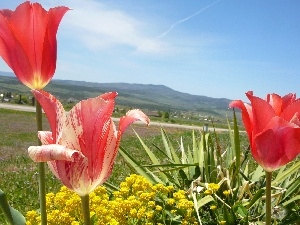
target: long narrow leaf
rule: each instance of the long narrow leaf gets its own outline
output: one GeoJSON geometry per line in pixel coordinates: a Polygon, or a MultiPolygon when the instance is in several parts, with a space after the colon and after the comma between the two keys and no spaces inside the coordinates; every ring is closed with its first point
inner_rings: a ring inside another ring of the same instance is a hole
{"type": "Polygon", "coordinates": [[[112,192],[120,190],[119,189],[119,188],[112,184],[107,182],[106,182],[103,184],[108,191],[108,192],[112,193],[112,192]]]}
{"type": "Polygon", "coordinates": [[[181,136],[180,143],[181,156],[181,160],[182,164],[184,164],[188,162],[188,158],[184,148],[182,137],[181,136]]]}
{"type": "Polygon", "coordinates": [[[287,197],[289,199],[294,193],[299,192],[300,188],[300,178],[298,177],[297,179],[293,179],[293,181],[287,188],[285,193],[284,194],[283,202],[287,197]]]}
{"type": "Polygon", "coordinates": [[[206,195],[208,196],[205,196],[199,200],[197,202],[198,209],[203,206],[207,204],[212,201],[214,201],[214,198],[210,195],[206,195]]]}
{"type": "Polygon", "coordinates": [[[199,150],[198,157],[200,172],[202,179],[205,180],[204,168],[205,166],[205,160],[204,156],[205,156],[204,152],[205,144],[204,145],[205,140],[203,140],[204,138],[202,133],[201,138],[201,139],[199,143],[199,150]]]}
{"type": "Polygon", "coordinates": [[[161,129],[163,143],[166,151],[167,153],[170,157],[171,158],[173,158],[173,161],[176,163],[180,163],[180,160],[175,151],[173,147],[168,138],[168,137],[163,129],[161,129]]]}
{"type": "Polygon", "coordinates": [[[25,217],[18,211],[10,206],[7,200],[5,193],[0,189],[0,205],[4,214],[6,218],[9,222],[12,225],[25,225],[26,221],[25,222],[25,217]]]}
{"type": "Polygon", "coordinates": [[[236,116],[235,111],[233,108],[234,121],[233,119],[234,125],[234,145],[236,160],[236,170],[239,171],[240,171],[240,144],[239,131],[237,123],[237,119],[236,116]]]}
{"type": "MultiPolygon", "coordinates": [[[[136,132],[134,131],[138,139],[142,145],[144,149],[148,155],[153,164],[159,165],[161,164],[159,160],[155,155],[148,147],[136,132]]],[[[167,178],[164,173],[160,173],[159,176],[160,174],[161,179],[163,179],[165,184],[167,182],[167,178]]]]}
{"type": "Polygon", "coordinates": [[[173,167],[184,168],[192,166],[197,166],[197,164],[175,164],[172,163],[168,164],[159,164],[145,165],[141,165],[141,167],[150,167],[148,168],[155,167],[153,168],[162,167],[173,167]]]}
{"type": "Polygon", "coordinates": [[[276,176],[276,178],[272,181],[272,185],[276,186],[277,185],[284,181],[286,178],[299,171],[300,167],[300,161],[296,162],[291,166],[287,169],[282,172],[276,176]]]}
{"type": "Polygon", "coordinates": [[[153,164],[160,164],[160,162],[153,152],[148,148],[144,142],[136,132],[134,131],[138,139],[142,145],[144,149],[148,155],[153,164]]]}
{"type": "Polygon", "coordinates": [[[254,172],[252,174],[251,178],[251,182],[258,182],[261,178],[262,177],[265,175],[264,169],[259,165],[258,165],[254,172]]]}
{"type": "Polygon", "coordinates": [[[194,163],[200,162],[199,161],[199,150],[196,139],[195,132],[193,129],[192,136],[192,140],[193,146],[192,151],[194,163]]]}
{"type": "Polygon", "coordinates": [[[290,199],[289,200],[289,201],[284,202],[283,205],[285,207],[290,204],[293,203],[294,203],[300,200],[300,195],[298,195],[290,199]]]}
{"type": "Polygon", "coordinates": [[[263,189],[259,189],[253,197],[250,202],[247,206],[249,208],[253,206],[254,204],[255,203],[259,200],[261,200],[261,198],[265,192],[265,190],[263,189]]]}
{"type": "Polygon", "coordinates": [[[119,152],[128,163],[134,168],[137,173],[143,176],[150,182],[153,184],[159,183],[163,183],[162,181],[149,170],[148,169],[141,166],[129,153],[120,146],[119,151],[119,152]]]}
{"type": "Polygon", "coordinates": [[[234,143],[234,135],[231,133],[233,133],[228,118],[227,119],[228,128],[230,141],[230,146],[228,146],[225,153],[224,154],[226,153],[226,168],[229,168],[234,159],[235,155],[235,152],[233,151],[234,143]]]}

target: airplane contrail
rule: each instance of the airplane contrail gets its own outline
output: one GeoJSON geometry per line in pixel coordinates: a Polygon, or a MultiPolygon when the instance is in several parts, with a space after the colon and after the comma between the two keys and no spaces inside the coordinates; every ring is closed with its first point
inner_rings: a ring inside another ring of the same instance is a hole
{"type": "Polygon", "coordinates": [[[209,5],[199,10],[195,13],[183,19],[177,21],[170,26],[170,28],[158,36],[156,37],[159,39],[165,36],[170,32],[178,25],[185,22],[190,19],[194,17],[211,7],[220,1],[221,0],[218,0],[209,5]]]}

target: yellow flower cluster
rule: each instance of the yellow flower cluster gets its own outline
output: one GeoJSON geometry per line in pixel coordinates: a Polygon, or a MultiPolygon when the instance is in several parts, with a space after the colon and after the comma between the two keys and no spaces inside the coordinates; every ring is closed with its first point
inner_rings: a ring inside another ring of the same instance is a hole
{"type": "Polygon", "coordinates": [[[211,195],[219,190],[220,186],[219,184],[211,183],[210,182],[207,186],[207,188],[204,193],[208,195],[211,195]]]}
{"type": "MultiPolygon", "coordinates": [[[[188,200],[185,192],[181,190],[176,192],[172,186],[166,186],[162,184],[157,184],[153,185],[142,176],[134,175],[128,177],[120,185],[119,191],[114,191],[110,197],[105,188],[100,186],[95,191],[90,194],[90,205],[91,219],[98,225],[114,225],[133,224],[142,225],[165,224],[166,221],[179,221],[184,225],[198,224],[194,215],[193,216],[194,208],[193,202],[188,200]]],[[[83,225],[83,218],[81,212],[81,204],[79,196],[65,187],[62,187],[58,194],[48,193],[46,197],[47,202],[48,224],[53,225],[59,224],[64,225],[83,225]]],[[[28,211],[26,215],[26,225],[36,225],[40,224],[40,214],[36,211],[28,211]]]]}

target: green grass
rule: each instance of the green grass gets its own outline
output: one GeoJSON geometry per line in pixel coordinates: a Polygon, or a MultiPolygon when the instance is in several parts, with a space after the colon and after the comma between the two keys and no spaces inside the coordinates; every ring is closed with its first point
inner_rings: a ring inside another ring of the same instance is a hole
{"type": "MultiPolygon", "coordinates": [[[[16,111],[4,109],[0,109],[0,187],[6,194],[11,206],[22,212],[24,214],[26,211],[39,208],[38,193],[38,181],[37,164],[30,159],[27,154],[28,147],[37,144],[36,126],[35,113],[16,111]]],[[[141,144],[135,136],[133,130],[129,128],[125,133],[120,144],[141,162],[147,164],[145,153],[142,149],[141,144]]],[[[125,162],[120,155],[118,155],[115,164],[113,172],[108,182],[117,185],[133,171],[125,162]]],[[[160,128],[153,126],[148,127],[139,125],[133,125],[133,127],[140,136],[144,138],[147,143],[161,143],[160,138],[160,128]]],[[[61,185],[60,181],[57,180],[47,168],[46,171],[46,192],[57,192],[61,185]]],[[[174,136],[174,145],[181,135],[188,136],[191,132],[174,128],[170,128],[166,131],[174,136]]],[[[43,118],[43,124],[44,130],[49,130],[49,125],[46,118],[43,118]]],[[[0,224],[5,224],[4,216],[0,210],[0,224]]]]}
{"type": "MultiPolygon", "coordinates": [[[[37,164],[30,159],[27,154],[27,150],[29,146],[37,144],[36,126],[35,113],[15,111],[3,109],[0,109],[0,187],[6,194],[11,205],[23,214],[30,210],[39,208],[38,193],[37,164]]],[[[155,155],[164,163],[163,155],[157,149],[164,149],[160,128],[156,126],[133,125],[132,127],[139,135],[155,155]],[[158,147],[156,149],[152,143],[158,147]]],[[[140,165],[151,164],[150,160],[137,137],[135,135],[132,129],[129,128],[122,137],[121,147],[129,152],[140,165]]],[[[185,150],[192,145],[192,130],[183,130],[176,128],[164,128],[170,139],[173,146],[179,155],[180,140],[182,137],[185,150]]],[[[120,155],[118,155],[115,164],[112,175],[107,182],[117,186],[130,174],[135,172],[120,155]]],[[[46,192],[57,192],[62,184],[52,174],[47,168],[46,170],[46,192]]],[[[230,141],[229,132],[220,133],[216,136],[214,132],[210,134],[213,139],[212,143],[216,143],[217,137],[221,153],[228,148],[230,141]]],[[[242,133],[239,135],[241,151],[246,153],[249,147],[246,134],[242,133]]],[[[257,165],[249,155],[248,156],[250,161],[249,166],[249,172],[254,170],[257,165]]],[[[49,124],[44,116],[43,121],[44,130],[49,130],[49,124]]],[[[6,224],[1,209],[0,211],[0,224],[6,224]]],[[[291,205],[293,211],[299,211],[299,206],[291,205]]],[[[255,187],[253,190],[259,189],[264,186],[263,181],[259,182],[263,186],[255,187]]],[[[275,178],[280,171],[276,171],[274,175],[275,178]]],[[[196,139],[200,137],[196,133],[196,139]]],[[[204,224],[216,224],[214,222],[204,224]]],[[[210,222],[208,217],[206,222],[210,222]]],[[[228,170],[235,169],[230,167],[228,170]]],[[[257,208],[262,206],[258,204],[257,208]]],[[[296,191],[295,195],[300,191],[296,191]]],[[[203,212],[210,211],[208,209],[203,212]]]]}

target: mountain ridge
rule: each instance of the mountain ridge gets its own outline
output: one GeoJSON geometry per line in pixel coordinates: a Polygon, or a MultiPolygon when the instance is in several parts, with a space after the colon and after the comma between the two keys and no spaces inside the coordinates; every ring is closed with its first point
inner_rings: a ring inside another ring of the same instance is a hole
{"type": "MultiPolygon", "coordinates": [[[[177,91],[164,85],[145,84],[127,83],[122,82],[116,83],[102,83],[82,81],[64,80],[53,79],[46,87],[45,90],[50,92],[61,99],[70,99],[81,100],[87,98],[94,97],[102,93],[113,91],[119,92],[116,103],[120,105],[152,110],[172,111],[176,110],[189,111],[193,111],[205,114],[210,114],[214,116],[224,116],[228,111],[228,105],[231,100],[226,98],[214,98],[201,95],[194,95],[177,91]]],[[[20,83],[13,73],[1,72],[0,70],[0,92],[5,91],[25,93],[30,93],[29,89],[20,83]]]]}

